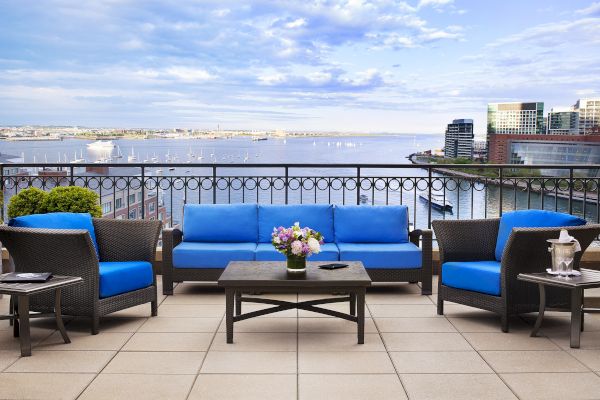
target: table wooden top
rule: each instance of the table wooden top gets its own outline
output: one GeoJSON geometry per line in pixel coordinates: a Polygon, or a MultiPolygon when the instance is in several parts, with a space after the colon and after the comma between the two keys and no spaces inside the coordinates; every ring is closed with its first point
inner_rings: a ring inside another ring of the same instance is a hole
{"type": "Polygon", "coordinates": [[[348,267],[331,270],[317,268],[319,265],[328,264],[329,262],[308,261],[306,272],[299,274],[288,273],[284,262],[240,261],[232,261],[228,265],[218,281],[219,286],[228,287],[297,287],[301,288],[316,287],[365,287],[371,285],[371,280],[362,263],[354,261],[350,262],[343,261],[348,267]]]}
{"type": "Polygon", "coordinates": [[[542,283],[551,286],[570,288],[591,288],[600,287],[600,271],[585,269],[580,269],[581,276],[570,276],[568,280],[564,277],[549,274],[545,272],[539,273],[522,273],[518,275],[518,279],[521,280],[536,283],[542,283]]]}
{"type": "MultiPolygon", "coordinates": [[[[84,281],[81,277],[55,275],[44,282],[18,283],[12,283],[0,282],[0,294],[17,295],[29,295],[79,283],[84,281]]],[[[0,274],[1,278],[4,274],[0,274]]]]}

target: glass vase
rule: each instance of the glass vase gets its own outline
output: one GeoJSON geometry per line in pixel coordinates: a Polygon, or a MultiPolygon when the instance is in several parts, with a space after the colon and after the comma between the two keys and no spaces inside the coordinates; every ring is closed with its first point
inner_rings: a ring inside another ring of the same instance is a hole
{"type": "Polygon", "coordinates": [[[302,273],[306,271],[306,257],[300,256],[289,255],[288,257],[287,255],[287,271],[291,273],[302,273]]]}

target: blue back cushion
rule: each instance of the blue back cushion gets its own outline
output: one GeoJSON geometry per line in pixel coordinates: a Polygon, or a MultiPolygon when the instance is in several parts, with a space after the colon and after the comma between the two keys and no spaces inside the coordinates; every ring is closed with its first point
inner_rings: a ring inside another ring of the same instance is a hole
{"type": "Polygon", "coordinates": [[[568,214],[542,210],[523,210],[504,213],[501,218],[495,252],[495,257],[497,261],[501,261],[502,255],[507,242],[513,228],[534,228],[557,227],[565,227],[585,225],[586,220],[568,214]]]}
{"type": "Polygon", "coordinates": [[[270,243],[273,228],[281,226],[286,227],[292,226],[295,222],[299,222],[301,227],[309,227],[321,233],[324,237],[325,242],[334,242],[333,213],[333,206],[329,205],[306,204],[308,205],[259,205],[258,210],[258,219],[259,243],[270,243]]]}
{"type": "Polygon", "coordinates": [[[257,204],[188,204],[184,206],[183,229],[183,241],[190,242],[208,242],[219,243],[251,242],[256,243],[258,235],[257,212],[257,204]]]}
{"type": "Polygon", "coordinates": [[[334,215],[335,237],[336,242],[353,243],[401,243],[408,242],[408,207],[403,205],[387,206],[350,205],[348,206],[336,206],[334,209],[334,215]]]}
{"type": "Polygon", "coordinates": [[[8,226],[28,228],[57,229],[84,229],[88,231],[96,251],[96,254],[99,258],[98,248],[96,240],[94,227],[91,215],[88,213],[79,213],[57,212],[56,213],[38,214],[17,217],[10,220],[8,226]]]}

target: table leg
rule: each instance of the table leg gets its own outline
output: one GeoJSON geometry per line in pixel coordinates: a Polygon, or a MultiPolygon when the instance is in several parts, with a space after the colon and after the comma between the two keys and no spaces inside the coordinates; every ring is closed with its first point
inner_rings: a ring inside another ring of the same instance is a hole
{"type": "Polygon", "coordinates": [[[539,290],[539,309],[537,318],[530,336],[532,337],[536,337],[542,323],[545,311],[545,304],[546,300],[545,291],[545,285],[541,283],[538,284],[539,290]]]}
{"type": "Polygon", "coordinates": [[[582,298],[583,292],[581,288],[573,288],[571,291],[571,321],[570,344],[570,348],[580,348],[580,335],[582,311],[582,298]]]}
{"type": "Polygon", "coordinates": [[[18,308],[18,296],[12,294],[11,298],[12,302],[11,309],[12,309],[11,314],[12,314],[14,318],[12,319],[13,323],[13,335],[15,338],[19,337],[19,324],[18,313],[19,315],[18,308]]]}
{"type": "Polygon", "coordinates": [[[233,289],[227,288],[225,289],[226,301],[226,343],[233,343],[233,322],[234,304],[235,290],[233,289]]]}
{"type": "Polygon", "coordinates": [[[358,344],[364,344],[364,335],[365,313],[365,288],[357,290],[356,295],[357,314],[358,336],[358,344]]]}
{"type": "Polygon", "coordinates": [[[55,317],[57,326],[60,333],[63,339],[64,343],[71,343],[64,326],[62,318],[61,309],[61,289],[59,288],[55,290],[55,317]]]}
{"type": "Polygon", "coordinates": [[[354,316],[356,315],[356,294],[354,293],[350,293],[350,301],[349,299],[350,305],[350,314],[354,316]]]}
{"type": "Polygon", "coordinates": [[[19,296],[18,303],[19,333],[20,337],[21,355],[23,357],[32,355],[31,354],[30,325],[29,324],[29,296],[19,296]]]}
{"type": "Polygon", "coordinates": [[[242,294],[241,291],[235,291],[235,315],[237,316],[241,315],[242,311],[242,303],[241,298],[242,294]]]}

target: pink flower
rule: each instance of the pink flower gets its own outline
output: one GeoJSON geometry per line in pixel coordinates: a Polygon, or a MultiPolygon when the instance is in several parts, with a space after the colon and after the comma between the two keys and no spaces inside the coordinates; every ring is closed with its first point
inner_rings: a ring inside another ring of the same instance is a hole
{"type": "Polygon", "coordinates": [[[297,256],[303,255],[302,254],[303,249],[303,245],[300,241],[296,240],[292,242],[291,247],[291,253],[297,256]]]}

